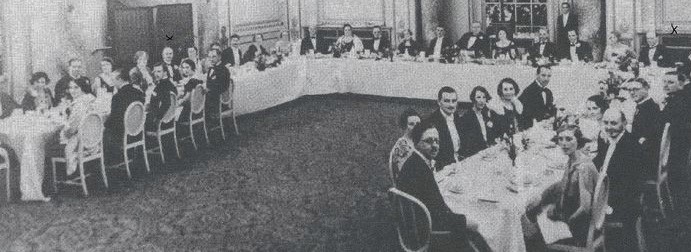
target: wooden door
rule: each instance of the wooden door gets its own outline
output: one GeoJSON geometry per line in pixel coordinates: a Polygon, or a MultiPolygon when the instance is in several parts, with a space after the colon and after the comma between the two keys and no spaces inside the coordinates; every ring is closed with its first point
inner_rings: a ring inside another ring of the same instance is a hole
{"type": "Polygon", "coordinates": [[[113,18],[115,26],[113,30],[113,46],[115,50],[116,61],[119,66],[128,69],[135,66],[134,55],[137,51],[146,51],[151,58],[154,48],[154,43],[152,33],[154,25],[153,13],[153,9],[148,7],[142,7],[140,8],[125,8],[113,10],[113,18]]]}
{"type": "Polygon", "coordinates": [[[156,28],[155,37],[155,45],[156,49],[154,55],[152,55],[152,62],[156,62],[161,61],[161,51],[165,46],[169,46],[173,48],[175,52],[174,62],[177,64],[182,58],[186,57],[186,46],[194,46],[193,13],[191,4],[175,4],[173,5],[162,5],[156,7],[156,11],[155,24],[156,28]],[[167,38],[172,36],[172,39],[167,38]]]}

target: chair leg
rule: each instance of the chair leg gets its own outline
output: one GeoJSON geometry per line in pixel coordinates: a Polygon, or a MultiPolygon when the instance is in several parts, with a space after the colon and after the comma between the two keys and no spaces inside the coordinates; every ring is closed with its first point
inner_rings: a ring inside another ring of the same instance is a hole
{"type": "Polygon", "coordinates": [[[160,131],[157,133],[157,137],[159,148],[160,154],[162,161],[162,163],[165,163],[165,159],[164,150],[162,143],[160,131]]]}
{"type": "Polygon", "coordinates": [[[108,183],[107,176],[105,168],[105,163],[104,161],[105,157],[103,156],[101,156],[100,160],[101,170],[103,182],[106,188],[110,187],[109,186],[108,183]]]}
{"type": "MultiPolygon", "coordinates": [[[[6,174],[5,172],[6,178],[6,197],[8,204],[11,200],[10,181],[10,168],[9,164],[6,168],[6,174]]],[[[9,160],[7,160],[5,161],[9,163],[9,160]]]]}
{"type": "MultiPolygon", "coordinates": [[[[142,148],[143,157],[145,162],[145,166],[147,173],[150,173],[150,169],[148,157],[146,149],[146,145],[144,141],[144,144],[141,146],[142,148]]],[[[163,150],[161,145],[161,147],[161,153],[163,150]]]]}
{"type": "Polygon", "coordinates": [[[221,131],[222,135],[222,139],[225,141],[226,139],[224,126],[222,113],[219,113],[219,124],[221,131]]]}
{"type": "Polygon", "coordinates": [[[203,127],[206,143],[208,147],[210,144],[208,136],[207,125],[206,119],[204,119],[203,122],[203,127]]]}
{"type": "Polygon", "coordinates": [[[190,130],[190,137],[194,148],[196,152],[198,149],[195,138],[193,126],[195,125],[190,121],[189,132],[190,130]]]}
{"type": "Polygon", "coordinates": [[[123,153],[124,155],[124,160],[127,174],[128,178],[132,178],[130,169],[129,165],[128,150],[125,146],[123,153]]]}
{"type": "Polygon", "coordinates": [[[84,194],[85,197],[88,196],[88,192],[86,184],[86,179],[84,169],[84,164],[81,160],[79,164],[79,168],[81,184],[84,194]]]}
{"type": "Polygon", "coordinates": [[[240,135],[239,132],[239,130],[237,124],[235,115],[235,111],[233,107],[232,114],[232,118],[233,122],[236,135],[240,135]]]}
{"type": "Polygon", "coordinates": [[[173,136],[175,147],[176,152],[178,159],[181,159],[181,157],[178,144],[178,140],[176,131],[176,127],[174,127],[173,130],[173,136]]]}
{"type": "Polygon", "coordinates": [[[53,193],[57,193],[57,183],[56,164],[55,160],[51,158],[53,177],[53,184],[52,182],[53,189],[53,193]]]}

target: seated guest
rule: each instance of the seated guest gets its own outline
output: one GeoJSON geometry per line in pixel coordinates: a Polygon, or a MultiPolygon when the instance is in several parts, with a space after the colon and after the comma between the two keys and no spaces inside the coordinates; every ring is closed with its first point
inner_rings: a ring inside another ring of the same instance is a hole
{"type": "Polygon", "coordinates": [[[500,99],[495,102],[490,102],[488,107],[497,114],[494,121],[497,134],[500,137],[505,137],[513,135],[519,131],[519,126],[518,122],[522,120],[523,106],[516,96],[521,91],[518,85],[512,78],[503,78],[497,87],[497,93],[500,99]]]}
{"type": "Polygon", "coordinates": [[[119,87],[116,84],[114,80],[115,75],[113,71],[113,67],[114,63],[113,59],[109,57],[105,57],[100,61],[101,69],[101,73],[94,79],[94,83],[92,87],[92,90],[96,96],[100,96],[106,93],[114,94],[119,87]]]}
{"type": "Polygon", "coordinates": [[[283,30],[280,34],[279,40],[275,43],[274,48],[274,50],[278,53],[282,55],[287,55],[291,53],[292,49],[292,45],[290,41],[290,35],[289,31],[285,30],[283,30]]]}
{"type": "Polygon", "coordinates": [[[365,49],[368,49],[373,53],[379,54],[381,56],[391,47],[391,43],[390,43],[388,38],[386,37],[382,37],[382,31],[380,26],[374,26],[372,30],[373,35],[373,39],[372,41],[368,41],[364,46],[365,49]]]}
{"type": "Polygon", "coordinates": [[[541,121],[555,116],[556,112],[556,108],[554,104],[554,100],[552,92],[547,86],[549,83],[552,76],[552,69],[548,66],[538,66],[537,69],[536,79],[525,89],[518,99],[523,105],[524,109],[522,121],[520,122],[522,128],[527,129],[533,126],[533,121],[541,121]]]}
{"type": "Polygon", "coordinates": [[[0,119],[3,119],[9,116],[13,113],[15,109],[21,108],[19,104],[9,95],[3,92],[0,92],[0,119]]]}
{"type": "Polygon", "coordinates": [[[397,140],[394,146],[394,152],[392,157],[392,165],[400,170],[407,159],[414,150],[414,145],[411,136],[411,132],[414,127],[419,124],[421,120],[418,114],[415,110],[411,109],[407,109],[402,114],[399,119],[399,126],[404,129],[404,133],[402,137],[397,140]]]}
{"type": "MultiPolygon", "coordinates": [[[[621,34],[617,32],[613,32],[608,35],[607,45],[602,59],[606,62],[616,63],[619,64],[620,59],[627,56],[627,55],[637,60],[638,56],[628,45],[621,43],[621,34]]],[[[620,68],[621,71],[627,71],[627,68],[620,68]]],[[[626,67],[623,64],[622,67],[626,67]]]]}
{"type": "Polygon", "coordinates": [[[586,111],[584,116],[578,119],[578,124],[585,138],[589,139],[592,142],[596,141],[600,133],[600,125],[603,113],[610,107],[607,102],[601,95],[593,95],[586,100],[585,107],[586,111]]]}
{"type": "Polygon", "coordinates": [[[424,122],[433,124],[437,129],[441,141],[439,145],[439,154],[436,158],[437,164],[437,168],[440,169],[447,165],[460,161],[460,134],[460,118],[457,113],[458,97],[456,92],[452,87],[445,86],[440,89],[438,93],[438,101],[439,108],[428,117],[424,122]]]}
{"type": "Polygon", "coordinates": [[[471,25],[471,31],[464,34],[461,37],[455,44],[462,50],[471,51],[473,57],[477,58],[484,57],[489,55],[488,51],[489,46],[487,40],[488,39],[485,35],[481,30],[481,24],[478,22],[473,22],[471,25]]]}
{"type": "Polygon", "coordinates": [[[438,59],[442,58],[443,51],[453,46],[452,40],[445,36],[445,29],[442,27],[436,27],[436,37],[429,42],[429,46],[427,52],[427,56],[432,58],[438,59]]]}
{"type": "Polygon", "coordinates": [[[579,61],[584,62],[589,62],[593,59],[591,46],[586,42],[579,40],[577,32],[574,30],[569,30],[568,33],[568,38],[570,43],[569,47],[566,47],[565,50],[569,50],[561,53],[566,56],[562,59],[566,59],[575,62],[579,61]]]}
{"type": "Polygon", "coordinates": [[[186,121],[190,112],[190,102],[191,93],[198,85],[202,85],[203,81],[196,78],[195,72],[195,68],[197,67],[194,62],[189,59],[182,60],[181,66],[183,79],[179,83],[182,87],[182,92],[178,92],[178,96],[181,97],[177,103],[182,105],[183,109],[179,118],[180,121],[186,121]]]}
{"type": "Polygon", "coordinates": [[[30,85],[27,89],[21,105],[24,111],[46,110],[52,108],[52,97],[51,90],[46,86],[49,84],[50,80],[45,72],[37,72],[32,75],[30,81],[30,85]]]}
{"type": "Polygon", "coordinates": [[[346,53],[348,52],[353,53],[363,52],[364,48],[363,44],[360,38],[352,32],[352,26],[349,24],[344,24],[343,29],[344,35],[339,37],[336,42],[336,47],[339,48],[341,52],[346,53]]]}
{"type": "Polygon", "coordinates": [[[228,68],[223,65],[220,56],[220,52],[216,50],[212,50],[208,52],[208,57],[212,66],[212,67],[207,74],[206,85],[208,92],[206,96],[206,116],[217,116],[219,112],[218,109],[221,94],[227,91],[230,85],[230,74],[228,68]]]}
{"type": "MultiPolygon", "coordinates": [[[[196,66],[200,66],[195,70],[194,74],[197,75],[203,75],[204,71],[203,66],[202,68],[203,60],[199,59],[199,53],[197,47],[193,46],[190,46],[186,49],[187,53],[187,57],[181,60],[181,65],[183,60],[190,59],[196,66]]],[[[185,77],[182,76],[182,71],[180,68],[180,74],[181,79],[185,77]]]]}
{"type": "MultiPolygon", "coordinates": [[[[612,214],[607,216],[607,222],[623,223],[623,232],[618,240],[611,244],[617,244],[619,248],[613,248],[614,251],[634,251],[637,245],[636,241],[635,222],[639,215],[640,207],[638,201],[643,181],[641,149],[637,139],[623,129],[627,123],[624,113],[620,110],[611,108],[604,112],[602,123],[602,130],[607,139],[599,143],[603,145],[598,147],[598,152],[593,161],[602,176],[609,177],[609,197],[608,204],[613,210],[612,214]]],[[[616,236],[607,236],[610,240],[616,236]]]]}
{"type": "MultiPolygon", "coordinates": [[[[54,90],[55,100],[53,103],[57,105],[58,104],[66,100],[72,100],[72,99],[67,91],[70,81],[80,79],[84,79],[87,83],[91,83],[90,82],[87,77],[82,76],[82,60],[75,58],[73,58],[68,61],[68,74],[60,79],[56,84],[54,90]]],[[[90,89],[88,93],[92,93],[90,89]]]]}
{"type": "Polygon", "coordinates": [[[327,53],[327,49],[324,43],[325,43],[323,39],[317,37],[317,26],[311,26],[308,28],[308,32],[301,42],[301,49],[300,54],[303,55],[308,54],[311,50],[315,53],[323,54],[327,53]]]}
{"type": "Polygon", "coordinates": [[[495,143],[496,134],[493,120],[497,114],[487,108],[487,102],[492,99],[489,93],[483,86],[477,86],[470,92],[470,99],[473,105],[472,109],[466,112],[460,119],[460,124],[459,131],[461,132],[460,141],[463,145],[461,152],[463,157],[469,157],[486,148],[495,143]]]}
{"type": "Polygon", "coordinates": [[[158,123],[163,117],[171,106],[176,106],[176,101],[170,99],[170,93],[173,93],[177,95],[177,90],[173,83],[169,79],[164,69],[164,63],[157,63],[153,69],[155,86],[148,106],[148,111],[146,121],[147,130],[152,131],[156,129],[158,123]]]}
{"type": "Polygon", "coordinates": [[[124,134],[125,113],[129,105],[135,102],[145,103],[145,95],[142,87],[146,82],[140,69],[140,67],[134,67],[129,72],[129,83],[123,86],[112,98],[110,114],[105,121],[105,129],[104,138],[106,138],[106,142],[117,148],[121,147],[124,134]]]}
{"type": "Polygon", "coordinates": [[[179,71],[179,66],[174,64],[173,65],[174,51],[171,47],[167,46],[163,48],[162,53],[162,64],[163,68],[170,80],[170,81],[175,82],[179,81],[181,78],[179,71]]]}
{"type": "Polygon", "coordinates": [[[153,85],[154,81],[152,75],[151,70],[148,66],[148,55],[146,52],[142,51],[137,51],[135,54],[135,59],[136,67],[139,72],[142,76],[142,81],[141,86],[140,86],[142,90],[146,90],[150,85],[153,85]]]}
{"type": "Polygon", "coordinates": [[[66,145],[64,149],[66,160],[66,168],[68,176],[74,174],[77,169],[78,160],[77,159],[79,150],[78,149],[79,140],[77,136],[79,127],[82,121],[92,110],[92,104],[96,98],[91,93],[91,85],[82,78],[70,81],[68,85],[68,91],[72,100],[70,104],[67,108],[68,112],[67,125],[61,130],[60,137],[66,145]]]}
{"type": "Polygon", "coordinates": [[[589,228],[593,197],[599,173],[590,158],[582,150],[588,140],[584,138],[578,126],[570,125],[563,125],[557,131],[556,142],[568,158],[565,171],[561,180],[547,188],[538,200],[531,202],[527,208],[526,215],[533,223],[539,211],[546,211],[547,217],[552,220],[564,222],[568,225],[573,237],[565,241],[558,241],[558,243],[569,243],[581,247],[585,246],[589,228]]]}
{"type": "MultiPolygon", "coordinates": [[[[239,41],[240,37],[236,34],[232,34],[230,38],[230,47],[226,48],[222,53],[221,56],[223,64],[233,67],[242,65],[246,62],[241,50],[239,46],[241,41],[239,41]]],[[[212,65],[207,57],[207,67],[211,67],[212,65]]],[[[215,49],[211,48],[210,51],[215,49]]]]}
{"type": "Polygon", "coordinates": [[[658,162],[660,139],[663,127],[661,123],[661,112],[659,106],[650,98],[649,94],[650,84],[644,79],[640,78],[636,78],[628,82],[627,89],[631,96],[633,101],[637,103],[635,113],[632,124],[632,134],[641,146],[644,156],[643,161],[645,162],[644,169],[646,172],[647,178],[652,179],[657,175],[658,162]]]}
{"type": "Polygon", "coordinates": [[[497,41],[492,46],[492,57],[496,59],[500,58],[501,59],[516,59],[516,46],[514,42],[510,39],[509,39],[507,31],[505,28],[499,28],[496,33],[497,41]]]}
{"type": "Polygon", "coordinates": [[[415,41],[412,35],[412,31],[408,29],[409,30],[407,30],[403,32],[404,36],[403,40],[401,42],[398,47],[399,54],[407,54],[410,56],[417,56],[418,53],[420,49],[420,45],[415,41]]]}
{"type": "Polygon", "coordinates": [[[260,44],[263,42],[263,35],[261,34],[255,34],[253,38],[253,44],[250,45],[244,55],[244,62],[251,62],[255,60],[258,56],[263,55],[269,55],[268,51],[260,44]]]}
{"type": "Polygon", "coordinates": [[[469,245],[466,235],[466,228],[476,229],[477,225],[466,220],[464,215],[456,214],[451,211],[445,202],[433,175],[434,163],[439,149],[440,137],[434,125],[422,123],[414,128],[411,135],[415,148],[413,152],[404,164],[398,179],[398,186],[400,190],[411,195],[422,202],[429,211],[431,218],[432,231],[452,231],[454,246],[455,251],[473,251],[469,245]]]}
{"type": "Polygon", "coordinates": [[[534,66],[538,65],[538,60],[543,59],[548,63],[554,62],[556,51],[556,45],[549,41],[549,31],[545,28],[540,28],[538,35],[538,42],[533,45],[533,46],[529,48],[529,53],[528,60],[530,60],[534,66]]]}
{"type": "Polygon", "coordinates": [[[667,67],[672,66],[665,61],[665,56],[668,52],[666,46],[660,43],[654,32],[646,34],[646,40],[642,40],[642,43],[638,61],[644,64],[644,66],[649,66],[653,63],[656,63],[657,66],[663,67],[667,67]]]}

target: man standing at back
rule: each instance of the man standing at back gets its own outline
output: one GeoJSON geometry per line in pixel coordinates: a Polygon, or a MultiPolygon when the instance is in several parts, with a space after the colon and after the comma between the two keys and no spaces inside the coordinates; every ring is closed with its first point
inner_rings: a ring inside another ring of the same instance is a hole
{"type": "Polygon", "coordinates": [[[566,58],[570,55],[567,54],[569,50],[570,44],[567,32],[571,30],[578,31],[578,19],[576,15],[571,12],[571,8],[570,4],[565,2],[561,4],[561,12],[562,14],[558,16],[557,23],[557,42],[558,52],[560,52],[559,58],[566,58]]]}
{"type": "Polygon", "coordinates": [[[439,155],[437,157],[437,168],[440,169],[447,165],[457,162],[461,159],[460,152],[460,116],[456,113],[458,100],[456,91],[452,87],[445,86],[438,91],[438,101],[439,109],[432,113],[426,120],[428,122],[434,125],[439,133],[440,141],[439,155]]]}
{"type": "Polygon", "coordinates": [[[533,121],[540,121],[555,116],[556,112],[556,108],[553,102],[554,102],[553,95],[550,89],[547,88],[552,76],[552,69],[548,66],[537,66],[537,72],[535,81],[526,88],[520,96],[519,99],[524,106],[523,115],[523,120],[521,128],[527,129],[533,126],[533,121]]]}

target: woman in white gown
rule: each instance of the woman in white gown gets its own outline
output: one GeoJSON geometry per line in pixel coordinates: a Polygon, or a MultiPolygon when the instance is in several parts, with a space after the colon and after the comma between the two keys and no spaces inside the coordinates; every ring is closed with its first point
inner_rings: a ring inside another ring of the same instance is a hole
{"type": "Polygon", "coordinates": [[[344,24],[343,29],[344,35],[338,38],[336,43],[337,47],[340,47],[341,51],[345,53],[345,52],[349,52],[353,54],[358,52],[362,52],[364,49],[363,43],[359,37],[353,34],[352,30],[352,26],[349,24],[344,24]]]}
{"type": "Polygon", "coordinates": [[[636,53],[627,45],[621,42],[621,36],[618,32],[613,32],[608,35],[607,44],[604,54],[604,62],[611,64],[619,64],[621,59],[620,57],[625,57],[627,54],[629,58],[634,59],[638,58],[636,53]]]}
{"type": "Polygon", "coordinates": [[[69,82],[68,91],[73,99],[68,108],[69,114],[66,125],[60,133],[61,138],[66,145],[64,150],[67,164],[67,171],[68,177],[75,173],[77,167],[78,143],[79,143],[77,135],[79,127],[82,121],[92,110],[92,105],[95,98],[92,94],[89,93],[90,85],[80,79],[69,82]]]}

